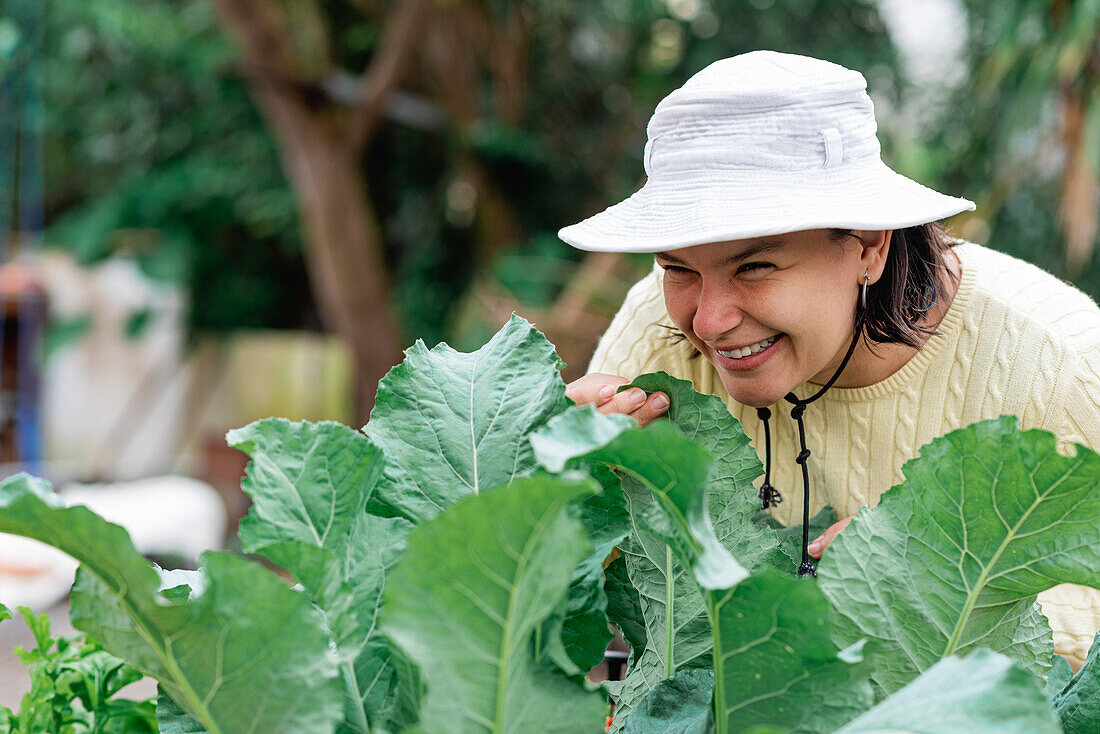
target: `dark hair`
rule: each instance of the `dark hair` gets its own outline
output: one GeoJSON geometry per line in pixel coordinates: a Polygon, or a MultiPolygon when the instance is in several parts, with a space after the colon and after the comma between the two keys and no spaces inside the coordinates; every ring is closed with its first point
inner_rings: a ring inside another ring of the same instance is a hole
{"type": "MultiPolygon", "coordinates": [[[[866,312],[862,314],[861,325],[864,340],[868,345],[894,343],[919,348],[927,338],[938,332],[921,324],[924,317],[942,298],[945,278],[951,275],[944,263],[944,255],[956,242],[940,224],[934,222],[894,230],[884,271],[880,279],[868,289],[866,312]]],[[[852,230],[830,229],[827,236],[838,244],[855,236],[852,230]]],[[[685,335],[678,328],[665,326],[669,331],[668,337],[675,342],[686,341],[685,335]]],[[[691,358],[700,355],[695,351],[691,358]]]]}
{"type": "MultiPolygon", "coordinates": [[[[944,264],[944,257],[955,241],[939,223],[933,222],[892,231],[889,253],[882,276],[868,291],[866,312],[862,314],[861,322],[863,335],[868,345],[894,343],[919,348],[928,337],[936,333],[935,329],[921,324],[925,316],[943,297],[944,279],[951,274],[944,264]]],[[[854,236],[851,230],[829,230],[829,237],[838,243],[854,236]]]]}

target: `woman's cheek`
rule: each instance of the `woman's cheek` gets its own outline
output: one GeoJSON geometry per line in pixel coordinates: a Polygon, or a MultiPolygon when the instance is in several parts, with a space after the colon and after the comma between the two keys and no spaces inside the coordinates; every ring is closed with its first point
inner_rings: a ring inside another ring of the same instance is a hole
{"type": "Polygon", "coordinates": [[[686,334],[690,334],[691,325],[695,315],[695,301],[685,289],[670,283],[666,280],[664,286],[664,294],[666,309],[674,325],[686,334]]]}

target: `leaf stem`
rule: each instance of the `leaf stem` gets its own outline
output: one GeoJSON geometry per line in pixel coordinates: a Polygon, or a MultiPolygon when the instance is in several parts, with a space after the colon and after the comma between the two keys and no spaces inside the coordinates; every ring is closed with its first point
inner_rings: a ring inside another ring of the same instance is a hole
{"type": "Polygon", "coordinates": [[[670,546],[666,544],[665,548],[666,552],[666,597],[665,620],[666,633],[665,648],[665,678],[671,678],[675,673],[675,668],[673,660],[674,640],[674,590],[672,560],[672,551],[670,546]]]}
{"type": "Polygon", "coordinates": [[[349,696],[353,703],[352,708],[356,717],[355,723],[363,734],[370,734],[371,730],[364,708],[361,703],[361,693],[359,690],[358,681],[354,666],[354,661],[348,660],[343,664],[345,683],[348,689],[349,696]]]}
{"type": "Polygon", "coordinates": [[[704,591],[707,610],[712,633],[712,656],[714,672],[714,686],[712,700],[714,716],[715,734],[727,734],[728,730],[724,683],[724,670],[723,661],[724,655],[720,633],[718,605],[715,600],[715,591],[704,591]]]}

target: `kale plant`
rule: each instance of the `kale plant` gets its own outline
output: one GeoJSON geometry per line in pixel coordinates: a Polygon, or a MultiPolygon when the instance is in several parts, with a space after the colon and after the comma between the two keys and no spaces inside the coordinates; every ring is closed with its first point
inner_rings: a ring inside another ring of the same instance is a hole
{"type": "MultiPolygon", "coordinates": [[[[49,616],[44,613],[36,615],[26,607],[18,607],[35,640],[35,648],[28,650],[18,646],[15,651],[23,664],[30,667],[31,688],[23,697],[18,712],[0,706],[0,734],[141,734],[158,730],[152,701],[137,701],[115,697],[124,687],[142,678],[141,672],[103,650],[99,644],[80,635],[52,637],[49,616]]],[[[0,604],[0,620],[12,618],[10,612],[0,604]]]]}
{"type": "Polygon", "coordinates": [[[1053,651],[1050,629],[1035,605],[1035,594],[1064,581],[1100,587],[1100,456],[1080,445],[1072,458],[1057,453],[1053,435],[1020,430],[1012,417],[979,423],[936,440],[905,467],[906,483],[887,492],[876,509],[861,511],[826,554],[817,581],[797,578],[781,531],[757,520],[759,462],[743,431],[721,403],[664,374],[643,376],[635,384],[671,395],[670,418],[640,429],[629,419],[569,405],[553,348],[532,326],[515,317],[486,346],[470,355],[417,343],[380,384],[375,409],[363,431],[335,424],[266,419],[229,433],[228,441],[252,457],[243,485],[254,503],[240,530],[243,549],[287,571],[294,585],[257,563],[223,553],[207,553],[196,572],[161,571],[137,555],[124,532],[81,507],[65,508],[41,481],[23,475],[0,484],[0,528],[54,544],[82,562],[72,597],[72,623],[161,684],[157,715],[162,732],[566,733],[603,731],[607,694],[616,702],[615,731],[641,733],[818,732],[1094,732],[1100,724],[1096,647],[1076,677],[1053,651]],[[598,688],[584,680],[611,638],[609,622],[620,629],[633,650],[627,679],[598,688]]]}

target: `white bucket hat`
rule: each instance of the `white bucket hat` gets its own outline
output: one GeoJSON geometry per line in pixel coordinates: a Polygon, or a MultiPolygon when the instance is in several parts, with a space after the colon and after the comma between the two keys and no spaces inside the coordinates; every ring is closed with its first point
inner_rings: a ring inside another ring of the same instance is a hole
{"type": "Polygon", "coordinates": [[[631,197],[584,221],[559,230],[560,238],[582,250],[613,252],[657,252],[708,243],[820,228],[893,229],[932,222],[976,207],[969,200],[942,195],[895,172],[881,161],[872,102],[866,93],[866,81],[860,73],[823,60],[768,51],[756,51],[711,63],[660,102],[648,124],[644,160],[647,183],[631,197]]]}

